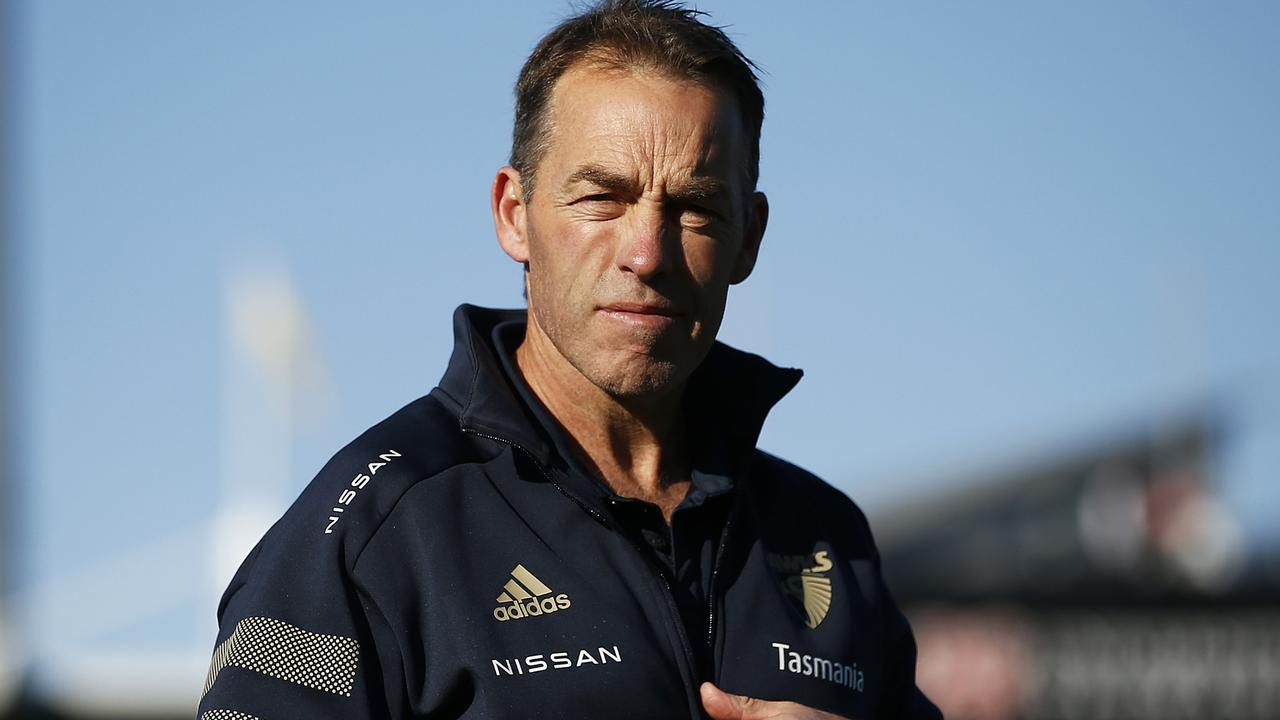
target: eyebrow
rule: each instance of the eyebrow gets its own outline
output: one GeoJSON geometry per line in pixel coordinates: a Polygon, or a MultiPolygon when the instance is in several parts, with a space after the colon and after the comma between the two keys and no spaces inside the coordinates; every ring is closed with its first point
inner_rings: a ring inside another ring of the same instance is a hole
{"type": "Polygon", "coordinates": [[[586,182],[605,190],[616,191],[633,191],[636,184],[634,180],[623,175],[595,165],[586,165],[578,169],[568,177],[565,183],[565,188],[580,182],[586,182]]]}
{"type": "MultiPolygon", "coordinates": [[[[579,168],[568,177],[565,183],[566,188],[580,182],[586,182],[605,190],[615,192],[632,193],[636,192],[636,183],[634,179],[597,165],[586,165],[579,168]]],[[[676,184],[668,195],[680,201],[691,201],[704,200],[726,195],[728,188],[722,180],[710,176],[703,175],[690,177],[676,184]]]]}

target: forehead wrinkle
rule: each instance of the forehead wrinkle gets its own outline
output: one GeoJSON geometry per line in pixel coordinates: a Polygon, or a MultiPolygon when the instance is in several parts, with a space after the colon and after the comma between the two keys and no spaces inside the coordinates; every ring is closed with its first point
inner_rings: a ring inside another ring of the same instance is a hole
{"type": "MultiPolygon", "coordinates": [[[[563,149],[576,148],[569,156],[571,174],[560,187],[567,188],[576,180],[608,180],[611,187],[623,178],[630,178],[637,190],[665,191],[666,184],[698,197],[713,194],[747,180],[737,177],[740,163],[734,162],[733,134],[724,126],[728,110],[722,102],[715,108],[711,122],[691,122],[687,117],[665,112],[663,107],[653,105],[648,94],[604,104],[596,104],[589,97],[576,93],[571,97],[557,91],[553,96],[550,117],[555,121],[557,144],[564,143],[563,149]],[[559,132],[574,124],[583,126],[584,134],[575,139],[562,136],[559,132]],[[597,172],[590,175],[578,172],[587,168],[607,171],[611,178],[597,172]],[[692,178],[716,178],[718,187],[705,180],[692,178]]],[[[580,67],[570,70],[562,80],[581,81],[596,68],[580,67]]],[[[645,77],[644,73],[629,72],[615,73],[605,72],[606,76],[645,77]]]]}
{"type": "Polygon", "coordinates": [[[728,183],[713,171],[709,171],[715,163],[715,159],[722,154],[714,139],[702,141],[692,133],[682,132],[655,132],[648,137],[653,151],[647,153],[643,143],[632,144],[633,158],[642,175],[648,178],[645,186],[668,195],[691,199],[710,197],[724,191],[728,183]]]}
{"type": "Polygon", "coordinates": [[[667,186],[670,194],[695,198],[708,197],[728,190],[733,181],[737,164],[732,162],[734,156],[727,151],[723,130],[718,121],[707,125],[696,125],[684,128],[672,133],[665,133],[664,143],[669,149],[666,153],[654,153],[655,164],[668,160],[667,186]]]}

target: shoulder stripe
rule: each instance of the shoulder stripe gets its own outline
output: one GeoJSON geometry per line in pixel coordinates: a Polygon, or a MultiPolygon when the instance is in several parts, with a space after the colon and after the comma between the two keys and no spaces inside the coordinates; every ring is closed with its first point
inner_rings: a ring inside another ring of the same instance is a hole
{"type": "Polygon", "coordinates": [[[261,718],[237,711],[223,709],[207,710],[200,716],[200,720],[261,720],[261,718]]]}
{"type": "Polygon", "coordinates": [[[239,667],[309,688],[350,697],[357,669],[359,645],[355,639],[341,636],[313,633],[276,619],[264,617],[248,617],[239,622],[230,636],[217,647],[212,658],[202,696],[209,692],[221,671],[227,667],[239,667]]]}

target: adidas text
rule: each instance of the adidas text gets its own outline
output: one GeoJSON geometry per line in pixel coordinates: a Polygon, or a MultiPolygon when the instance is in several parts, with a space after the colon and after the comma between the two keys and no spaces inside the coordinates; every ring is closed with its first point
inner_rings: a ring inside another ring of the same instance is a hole
{"type": "Polygon", "coordinates": [[[566,594],[562,593],[554,597],[546,597],[527,601],[523,604],[516,602],[506,606],[498,606],[493,611],[493,615],[497,620],[502,621],[546,614],[569,608],[572,603],[566,594]]]}
{"type": "Polygon", "coordinates": [[[511,577],[503,587],[503,591],[497,598],[498,605],[492,612],[494,618],[501,622],[553,613],[569,608],[572,602],[566,593],[552,594],[553,590],[546,585],[522,565],[518,565],[511,571],[511,577]]]}

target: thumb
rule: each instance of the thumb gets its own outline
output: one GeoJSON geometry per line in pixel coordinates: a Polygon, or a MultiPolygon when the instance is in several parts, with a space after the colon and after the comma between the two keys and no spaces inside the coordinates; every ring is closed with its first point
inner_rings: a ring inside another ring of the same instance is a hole
{"type": "Polygon", "coordinates": [[[713,720],[750,720],[758,715],[749,714],[755,701],[750,698],[726,693],[710,682],[704,682],[699,689],[704,708],[713,720]]]}

